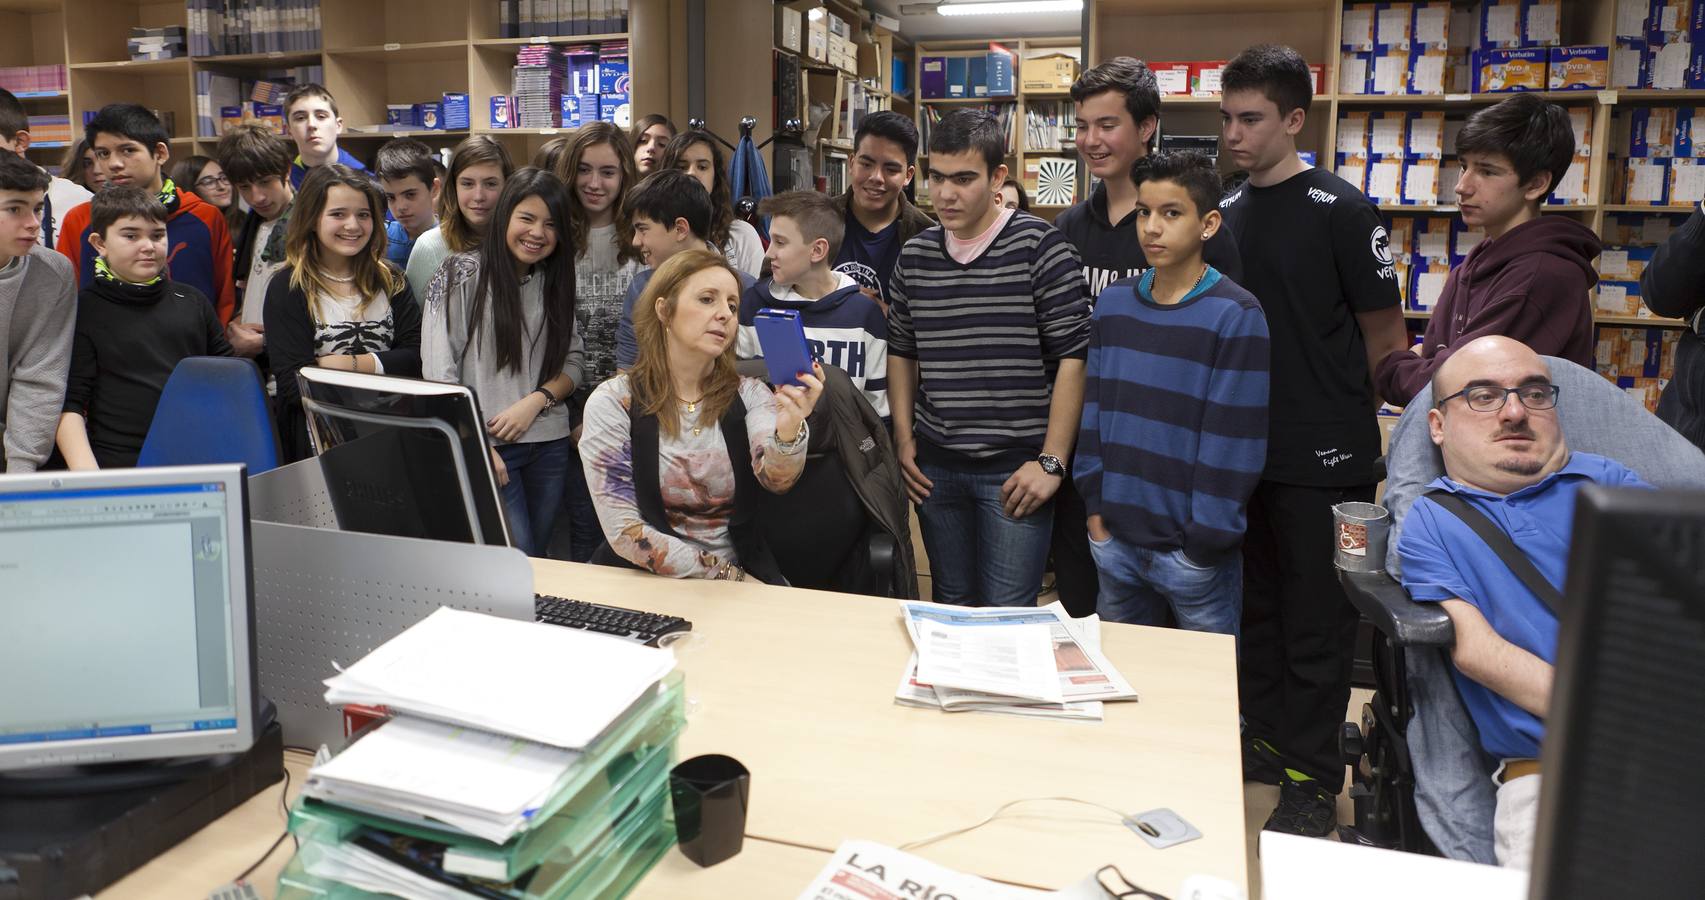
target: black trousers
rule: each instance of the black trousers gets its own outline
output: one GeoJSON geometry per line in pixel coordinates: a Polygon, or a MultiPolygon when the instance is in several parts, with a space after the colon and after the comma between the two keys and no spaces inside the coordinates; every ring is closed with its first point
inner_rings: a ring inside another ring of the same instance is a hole
{"type": "Polygon", "coordinates": [[[1056,588],[1060,601],[1070,615],[1079,618],[1095,613],[1099,585],[1098,571],[1091,553],[1088,539],[1086,504],[1069,475],[1063,481],[1054,498],[1054,522],[1050,545],[1056,588]]]}
{"type": "Polygon", "coordinates": [[[1318,781],[1320,786],[1335,793],[1343,788],[1345,768],[1337,743],[1348,704],[1358,614],[1340,586],[1333,562],[1332,506],[1347,501],[1373,501],[1374,485],[1343,488],[1311,487],[1261,481],[1251,499],[1244,543],[1244,602],[1239,667],[1240,705],[1248,735],[1266,740],[1278,750],[1288,766],[1318,781]]]}

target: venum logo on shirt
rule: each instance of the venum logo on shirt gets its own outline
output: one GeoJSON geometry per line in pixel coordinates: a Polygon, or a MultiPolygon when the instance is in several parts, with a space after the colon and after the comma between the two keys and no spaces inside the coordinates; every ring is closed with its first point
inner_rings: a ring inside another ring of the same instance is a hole
{"type": "Polygon", "coordinates": [[[1338,199],[1337,195],[1332,194],[1319,188],[1311,188],[1306,192],[1309,199],[1317,203],[1325,205],[1329,205],[1333,203],[1338,199]]]}
{"type": "Polygon", "coordinates": [[[1396,278],[1393,256],[1391,252],[1389,234],[1384,226],[1376,226],[1370,237],[1370,248],[1375,261],[1382,267],[1379,273],[1379,278],[1391,280],[1396,278]]]}
{"type": "Polygon", "coordinates": [[[1219,208],[1224,209],[1228,208],[1242,198],[1243,190],[1241,189],[1236,192],[1222,199],[1219,204],[1219,208]]]}
{"type": "Polygon", "coordinates": [[[1354,454],[1347,452],[1341,452],[1336,448],[1321,450],[1314,450],[1315,455],[1324,468],[1331,469],[1340,463],[1352,458],[1354,454]]]}

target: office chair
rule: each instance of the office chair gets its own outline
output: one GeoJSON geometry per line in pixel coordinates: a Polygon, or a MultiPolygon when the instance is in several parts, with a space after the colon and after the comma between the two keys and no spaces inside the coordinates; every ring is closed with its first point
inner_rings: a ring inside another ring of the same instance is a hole
{"type": "MultiPolygon", "coordinates": [[[[1360,722],[1345,722],[1341,743],[1350,772],[1355,824],[1341,829],[1341,837],[1361,843],[1495,864],[1492,835],[1495,788],[1490,776],[1498,763],[1482,751],[1477,731],[1454,685],[1449,654],[1455,630],[1439,604],[1413,602],[1401,586],[1397,542],[1405,515],[1430,482],[1444,474],[1442,458],[1430,439],[1427,418],[1433,397],[1429,386],[1414,397],[1394,430],[1385,462],[1387,473],[1384,503],[1393,519],[1385,573],[1338,573],[1351,601],[1380,631],[1374,650],[1376,693],[1363,710],[1360,722]]],[[[1705,454],[1596,372],[1559,358],[1545,357],[1554,383],[1561,388],[1557,411],[1564,438],[1571,451],[1589,452],[1618,460],[1658,488],[1705,488],[1705,454]]]]}
{"type": "Polygon", "coordinates": [[[900,478],[898,461],[885,425],[862,392],[840,368],[824,364],[825,390],[810,418],[811,443],[802,481],[784,495],[763,494],[757,523],[790,584],[795,586],[903,599],[919,599],[910,532],[909,505],[900,478]]]}
{"type": "Polygon", "coordinates": [[[137,463],[138,467],[219,463],[245,463],[251,476],[278,467],[281,454],[258,367],[249,359],[230,357],[189,357],[178,363],[163,390],[137,463]]]}

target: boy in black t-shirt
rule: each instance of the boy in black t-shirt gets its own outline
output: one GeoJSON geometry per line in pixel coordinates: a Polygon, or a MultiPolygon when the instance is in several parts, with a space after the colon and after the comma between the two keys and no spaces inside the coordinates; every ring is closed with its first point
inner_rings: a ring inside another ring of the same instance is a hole
{"type": "MultiPolygon", "coordinates": [[[[1071,87],[1076,119],[1075,144],[1091,174],[1099,179],[1088,198],[1061,212],[1054,223],[1078,249],[1092,298],[1114,281],[1139,275],[1149,267],[1136,231],[1136,189],[1130,174],[1135,163],[1151,153],[1160,122],[1161,101],[1155,76],[1143,61],[1123,55],[1102,62],[1085,71],[1071,87]]],[[[1241,282],[1241,263],[1233,237],[1222,228],[1204,246],[1204,260],[1234,282],[1241,282]]]]}
{"type": "Polygon", "coordinates": [[[79,295],[69,377],[56,443],[69,469],[135,467],[165,383],[178,363],[187,357],[233,355],[211,301],[195,288],[170,281],[165,272],[168,258],[166,209],[156,198],[134,186],[109,186],[91,200],[89,240],[98,257],[92,282],[79,295]]]}
{"type": "Polygon", "coordinates": [[[909,201],[903,193],[914,177],[919,135],[911,120],[889,110],[866,115],[855,134],[854,154],[849,166],[849,188],[835,202],[845,217],[845,236],[832,268],[858,281],[862,291],[887,310],[889,281],[903,245],[918,233],[936,224],[909,201]]]}
{"type": "Polygon", "coordinates": [[[1295,148],[1311,98],[1311,78],[1303,57],[1291,48],[1267,45],[1246,49],[1223,71],[1222,150],[1250,178],[1221,202],[1222,213],[1241,250],[1245,286],[1259,298],[1268,319],[1271,342],[1270,423],[1266,468],[1249,506],[1245,543],[1245,600],[1240,665],[1240,701],[1245,723],[1245,778],[1281,784],[1280,802],[1265,828],[1324,837],[1336,826],[1335,794],[1343,787],[1344,767],[1337,743],[1348,700],[1357,614],[1339,585],[1332,562],[1331,507],[1339,502],[1373,500],[1380,443],[1370,371],[1386,354],[1408,346],[1388,236],[1376,208],[1355,186],[1302,162],[1295,148]]]}

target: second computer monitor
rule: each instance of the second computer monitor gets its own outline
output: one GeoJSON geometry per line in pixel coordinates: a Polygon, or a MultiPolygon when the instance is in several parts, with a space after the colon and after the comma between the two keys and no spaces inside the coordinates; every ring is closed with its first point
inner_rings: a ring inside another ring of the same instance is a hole
{"type": "Polygon", "coordinates": [[[1576,511],[1552,691],[1547,712],[1538,825],[1532,865],[1531,898],[1547,900],[1623,897],[1688,900],[1705,897],[1705,867],[1698,858],[1705,843],[1705,783],[1698,766],[1705,753],[1705,603],[1705,493],[1588,487],[1581,490],[1576,511]]]}
{"type": "Polygon", "coordinates": [[[509,546],[510,538],[478,403],[465,386],[319,368],[302,368],[299,373],[302,401],[339,529],[406,537],[509,546]]]}

